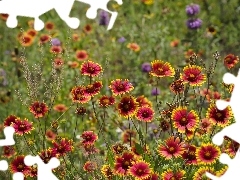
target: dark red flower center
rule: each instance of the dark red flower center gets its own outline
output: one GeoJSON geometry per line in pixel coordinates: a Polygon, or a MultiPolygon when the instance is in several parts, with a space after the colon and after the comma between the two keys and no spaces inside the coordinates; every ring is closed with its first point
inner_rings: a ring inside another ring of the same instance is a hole
{"type": "Polygon", "coordinates": [[[171,154],[174,154],[172,153],[176,152],[176,148],[172,146],[171,145],[168,149],[171,154]]]}
{"type": "Polygon", "coordinates": [[[185,126],[188,124],[188,119],[185,117],[183,117],[180,121],[180,125],[185,126]]]}

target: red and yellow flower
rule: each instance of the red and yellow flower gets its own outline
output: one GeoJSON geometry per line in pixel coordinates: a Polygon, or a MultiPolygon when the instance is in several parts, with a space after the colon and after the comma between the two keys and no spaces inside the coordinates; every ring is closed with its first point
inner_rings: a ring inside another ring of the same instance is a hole
{"type": "Polygon", "coordinates": [[[12,173],[15,173],[20,172],[24,174],[24,176],[28,176],[30,168],[30,167],[25,165],[24,160],[25,156],[23,155],[18,155],[20,156],[16,156],[12,161],[10,165],[10,169],[12,173]]]}
{"type": "Polygon", "coordinates": [[[150,72],[150,73],[152,76],[161,77],[173,77],[175,74],[175,72],[174,68],[170,65],[170,63],[162,61],[163,60],[154,60],[152,63],[151,61],[152,69],[150,72]]]}
{"type": "Polygon", "coordinates": [[[134,116],[136,114],[138,107],[138,105],[135,98],[131,96],[123,96],[120,101],[117,108],[118,108],[118,111],[121,116],[128,117],[134,116]]]}
{"type": "Polygon", "coordinates": [[[48,111],[48,107],[44,102],[40,102],[36,101],[37,102],[32,103],[30,107],[29,108],[30,112],[34,115],[35,118],[40,118],[44,116],[48,111]]]}
{"type": "Polygon", "coordinates": [[[191,164],[196,165],[197,163],[196,152],[196,148],[197,150],[196,146],[188,144],[187,144],[184,149],[184,151],[182,155],[182,159],[183,158],[185,163],[191,165],[191,164]]]}
{"type": "Polygon", "coordinates": [[[134,154],[130,152],[126,152],[128,151],[124,152],[121,156],[117,156],[115,159],[114,172],[114,174],[122,176],[127,175],[129,168],[133,165],[136,160],[134,154]]]}
{"type": "Polygon", "coordinates": [[[183,143],[182,143],[178,137],[176,139],[174,136],[170,136],[165,142],[165,144],[162,144],[158,146],[158,153],[163,157],[168,160],[169,159],[173,158],[174,157],[176,158],[181,156],[184,151],[183,143]]]}
{"type": "Polygon", "coordinates": [[[32,122],[29,122],[28,119],[24,118],[26,119],[22,120],[19,118],[17,118],[14,123],[13,122],[11,126],[15,129],[15,132],[16,134],[21,136],[25,134],[29,134],[31,131],[35,129],[32,124],[32,122]]]}
{"type": "Polygon", "coordinates": [[[181,180],[185,179],[184,175],[187,173],[183,170],[179,170],[174,172],[173,170],[169,169],[168,169],[161,174],[162,178],[162,180],[181,180]]]}
{"type": "Polygon", "coordinates": [[[88,55],[87,51],[83,50],[77,50],[76,52],[76,56],[77,60],[82,61],[86,60],[87,58],[88,60],[88,55]]]}
{"type": "Polygon", "coordinates": [[[206,114],[206,118],[208,118],[212,124],[215,124],[221,127],[225,127],[229,124],[231,119],[233,116],[232,110],[231,110],[230,106],[229,106],[223,110],[219,110],[216,106],[216,105],[212,103],[208,109],[206,114]]]}
{"type": "Polygon", "coordinates": [[[145,106],[141,107],[139,107],[136,113],[136,118],[141,121],[146,122],[151,122],[154,116],[154,111],[151,107],[145,106]]]}
{"type": "Polygon", "coordinates": [[[145,161],[140,160],[136,162],[134,162],[134,163],[129,169],[128,171],[130,175],[134,177],[137,180],[143,180],[147,178],[149,178],[152,173],[152,169],[150,168],[150,164],[145,162],[145,161]]]}
{"type": "Polygon", "coordinates": [[[136,52],[140,51],[140,46],[136,43],[129,43],[127,46],[127,48],[131,49],[131,50],[136,52]]]}
{"type": "Polygon", "coordinates": [[[111,81],[111,83],[109,87],[111,90],[114,96],[115,96],[127,93],[133,90],[134,89],[133,85],[129,82],[130,81],[126,79],[124,80],[120,79],[116,79],[116,80],[111,81]]]}
{"type": "Polygon", "coordinates": [[[173,120],[173,126],[178,129],[178,132],[183,133],[187,132],[185,131],[187,130],[191,130],[191,131],[195,130],[196,126],[198,125],[199,119],[199,118],[197,114],[194,110],[189,111],[188,112],[187,107],[179,107],[175,109],[174,109],[172,113],[171,119],[173,120]]]}
{"type": "Polygon", "coordinates": [[[202,68],[199,66],[193,65],[189,65],[185,67],[184,66],[183,73],[182,75],[181,73],[181,79],[185,82],[189,83],[191,87],[192,86],[201,86],[206,80],[206,75],[202,73],[202,68]]]}
{"type": "Polygon", "coordinates": [[[215,175],[215,172],[213,167],[205,166],[203,167],[201,167],[194,173],[193,180],[201,180],[210,179],[206,176],[206,172],[208,172],[214,175],[215,175]]]}
{"type": "Polygon", "coordinates": [[[224,59],[224,65],[229,69],[233,68],[238,62],[239,64],[239,57],[232,54],[228,54],[224,59]]]}
{"type": "Polygon", "coordinates": [[[81,66],[80,71],[82,75],[93,76],[91,77],[95,76],[93,77],[99,76],[102,71],[102,68],[100,64],[99,66],[99,64],[92,61],[85,61],[81,66]]]}
{"type": "Polygon", "coordinates": [[[197,148],[196,155],[198,163],[201,164],[210,165],[216,162],[216,158],[217,160],[220,154],[220,151],[219,147],[213,144],[209,143],[204,143],[202,144],[201,145],[201,146],[197,148]]]}
{"type": "Polygon", "coordinates": [[[85,144],[93,144],[98,138],[98,136],[92,131],[84,131],[81,136],[83,140],[82,143],[85,144]]]}

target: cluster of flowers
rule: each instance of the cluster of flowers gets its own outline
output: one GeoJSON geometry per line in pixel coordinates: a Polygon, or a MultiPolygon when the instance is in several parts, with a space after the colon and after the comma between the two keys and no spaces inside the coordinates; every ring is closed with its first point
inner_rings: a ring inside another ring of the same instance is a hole
{"type": "Polygon", "coordinates": [[[187,15],[191,18],[187,20],[186,24],[189,29],[196,29],[200,28],[202,24],[202,20],[198,18],[195,17],[195,15],[197,15],[200,11],[200,6],[197,4],[191,4],[187,6],[186,9],[186,11],[187,15]]]}
{"type": "MultiPolygon", "coordinates": [[[[60,158],[64,156],[68,153],[73,151],[74,147],[73,146],[73,141],[66,138],[56,137],[52,131],[48,131],[50,132],[46,132],[47,140],[51,142],[52,147],[47,148],[37,153],[40,156],[44,163],[48,163],[52,157],[60,158]]],[[[10,169],[12,173],[21,172],[23,173],[25,177],[37,177],[37,166],[33,165],[34,166],[25,166],[24,161],[25,156],[20,154],[19,148],[16,150],[17,146],[4,146],[2,156],[8,158],[12,158],[10,165],[10,169]]],[[[35,155],[34,151],[36,150],[34,144],[35,142],[32,140],[27,140],[26,135],[30,133],[35,129],[33,126],[33,122],[29,122],[27,118],[21,119],[13,115],[9,115],[4,121],[4,127],[10,126],[14,127],[16,136],[22,136],[24,140],[31,152],[35,155]]],[[[30,110],[36,118],[40,118],[44,116],[48,112],[48,108],[45,103],[36,102],[31,105],[30,110]]]]}

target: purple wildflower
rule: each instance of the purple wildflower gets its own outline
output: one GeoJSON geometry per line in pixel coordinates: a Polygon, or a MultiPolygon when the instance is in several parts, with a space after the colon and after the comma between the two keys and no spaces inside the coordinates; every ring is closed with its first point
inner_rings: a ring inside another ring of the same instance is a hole
{"type": "Polygon", "coordinates": [[[52,46],[61,46],[61,43],[59,39],[57,38],[53,38],[51,41],[52,46]]]}
{"type": "Polygon", "coordinates": [[[0,85],[5,86],[8,84],[6,76],[6,72],[2,69],[0,69],[0,85]]]}
{"type": "Polygon", "coordinates": [[[121,43],[125,42],[127,40],[123,37],[122,37],[118,39],[118,42],[121,43]]]}
{"type": "Polygon", "coordinates": [[[187,27],[190,29],[196,29],[200,28],[202,24],[202,20],[198,18],[196,19],[188,19],[186,23],[187,27]]]}
{"type": "Polygon", "coordinates": [[[198,14],[200,11],[200,6],[197,4],[191,4],[186,7],[186,11],[187,15],[192,16],[198,14]]]}
{"type": "Polygon", "coordinates": [[[151,94],[154,96],[156,96],[160,94],[160,90],[158,88],[154,87],[152,90],[151,94]]]}
{"type": "Polygon", "coordinates": [[[142,64],[142,72],[150,72],[151,70],[151,64],[146,62],[142,64]]]}
{"type": "Polygon", "coordinates": [[[108,12],[107,12],[103,10],[101,11],[100,12],[100,16],[99,25],[107,26],[109,23],[109,16],[108,12]]]}

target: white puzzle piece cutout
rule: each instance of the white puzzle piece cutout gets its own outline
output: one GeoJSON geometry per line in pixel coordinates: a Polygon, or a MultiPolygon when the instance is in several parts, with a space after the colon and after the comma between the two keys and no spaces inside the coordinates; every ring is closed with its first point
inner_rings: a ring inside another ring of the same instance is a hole
{"type": "MultiPolygon", "coordinates": [[[[6,126],[8,127],[5,127],[3,131],[4,133],[5,139],[1,139],[0,142],[0,147],[6,146],[10,146],[15,144],[15,141],[13,137],[15,132],[15,129],[12,127],[10,126],[6,126]]],[[[8,168],[8,164],[6,160],[0,160],[0,171],[6,171],[8,168]]],[[[24,180],[24,178],[23,174],[19,172],[20,173],[14,173],[13,176],[13,180],[24,180]]]]}
{"type": "Polygon", "coordinates": [[[52,169],[56,168],[60,165],[60,161],[56,158],[55,157],[51,158],[47,165],[45,164],[41,158],[37,155],[38,156],[33,156],[29,155],[25,157],[24,160],[25,165],[30,166],[37,164],[38,169],[37,173],[38,175],[37,179],[40,180],[58,180],[58,178],[52,173],[52,169]]]}
{"type": "MultiPolygon", "coordinates": [[[[50,10],[54,9],[62,20],[65,21],[68,26],[73,29],[77,29],[80,24],[80,19],[73,17],[69,17],[73,5],[75,1],[73,0],[31,0],[0,0],[0,13],[7,14],[9,15],[6,23],[9,28],[13,28],[17,27],[18,23],[17,16],[22,16],[27,17],[34,18],[34,29],[38,31],[42,30],[44,27],[44,23],[39,17],[50,10]]],[[[77,1],[85,3],[91,6],[90,7],[85,15],[89,18],[92,19],[96,18],[98,9],[101,9],[108,12],[108,13],[112,14],[108,27],[108,31],[112,28],[115,21],[118,13],[108,10],[107,5],[110,0],[103,0],[99,1],[91,0],[77,0],[77,1]]],[[[120,5],[122,4],[122,0],[114,0],[120,5]]]]}
{"type": "Polygon", "coordinates": [[[234,158],[235,159],[231,159],[228,155],[224,153],[220,155],[220,162],[228,165],[228,168],[226,172],[221,177],[217,177],[207,172],[206,175],[208,177],[212,179],[213,180],[238,180],[240,176],[239,166],[238,166],[240,163],[240,151],[238,150],[234,158]]]}
{"type": "MultiPolygon", "coordinates": [[[[212,139],[213,143],[219,146],[223,143],[224,139],[224,136],[226,136],[240,144],[240,137],[239,133],[240,127],[240,111],[239,107],[240,99],[240,69],[239,69],[237,77],[232,74],[228,73],[226,73],[223,77],[223,79],[224,83],[229,84],[234,84],[234,88],[229,102],[222,100],[218,100],[216,101],[216,105],[219,110],[224,110],[227,106],[231,106],[231,108],[235,118],[235,123],[232,124],[226,127],[216,134],[212,139]]],[[[217,177],[207,172],[205,175],[213,180],[238,180],[240,176],[239,166],[240,164],[240,153],[239,148],[234,158],[232,159],[226,154],[224,153],[220,155],[220,162],[228,165],[228,168],[226,172],[221,177],[217,177]]]]}

